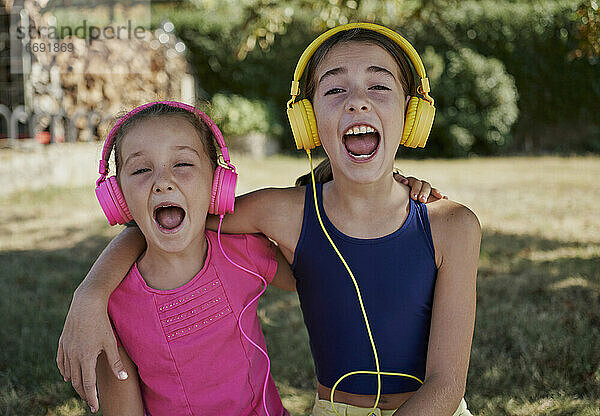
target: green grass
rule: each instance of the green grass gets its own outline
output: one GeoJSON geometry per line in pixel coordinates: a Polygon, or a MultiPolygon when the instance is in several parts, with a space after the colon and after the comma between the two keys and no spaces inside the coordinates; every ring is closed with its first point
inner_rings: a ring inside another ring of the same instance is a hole
{"type": "MultiPolygon", "coordinates": [[[[478,307],[466,398],[474,415],[600,415],[600,237],[599,200],[600,157],[538,158],[477,159],[454,161],[397,161],[403,171],[429,180],[454,199],[466,204],[478,214],[484,229],[478,282],[478,307]]],[[[90,188],[49,188],[36,192],[13,193],[0,200],[0,314],[3,318],[0,335],[0,415],[89,415],[87,407],[61,378],[55,364],[56,346],[72,293],[102,248],[118,230],[107,227],[90,188]]],[[[263,297],[259,311],[273,363],[273,373],[287,408],[295,415],[308,414],[314,395],[314,371],[296,295],[272,289],[263,297]]],[[[306,160],[280,157],[261,161],[237,157],[241,192],[261,186],[291,184],[295,177],[306,170],[306,160]]]]}

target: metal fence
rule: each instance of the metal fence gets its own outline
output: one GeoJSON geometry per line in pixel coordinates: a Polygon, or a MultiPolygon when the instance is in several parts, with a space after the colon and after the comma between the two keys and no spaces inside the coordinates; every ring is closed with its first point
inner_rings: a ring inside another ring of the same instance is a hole
{"type": "Polygon", "coordinates": [[[78,142],[82,130],[88,131],[85,137],[87,141],[96,140],[100,135],[97,130],[100,125],[113,120],[113,116],[104,114],[94,111],[78,111],[69,118],[64,109],[60,108],[57,113],[34,113],[21,104],[13,109],[0,103],[0,132],[6,128],[8,142],[9,146],[14,147],[19,139],[24,137],[21,131],[25,130],[25,137],[43,139],[46,143],[67,142],[78,142]],[[85,119],[85,128],[77,127],[79,120],[85,119]],[[47,134],[40,134],[47,131],[47,134]]]}

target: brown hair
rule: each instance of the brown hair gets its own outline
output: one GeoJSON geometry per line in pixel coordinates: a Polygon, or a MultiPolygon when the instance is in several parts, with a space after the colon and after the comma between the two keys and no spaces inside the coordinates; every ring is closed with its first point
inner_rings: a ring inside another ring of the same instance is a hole
{"type": "Polygon", "coordinates": [[[200,138],[205,152],[211,162],[213,170],[217,168],[217,152],[215,144],[215,139],[211,131],[204,121],[195,114],[187,110],[161,103],[157,103],[142,110],[132,116],[121,125],[116,132],[113,139],[113,144],[115,155],[116,173],[117,179],[119,176],[119,171],[122,163],[120,151],[123,139],[132,128],[144,120],[157,117],[178,117],[188,122],[194,127],[200,138]]]}
{"type": "MultiPolygon", "coordinates": [[[[398,66],[400,73],[400,81],[405,95],[415,95],[416,91],[416,87],[414,77],[412,73],[410,61],[401,46],[391,39],[384,35],[368,29],[357,28],[336,33],[321,44],[309,61],[307,66],[305,79],[306,87],[304,94],[304,98],[312,101],[317,88],[316,70],[318,66],[333,47],[339,44],[354,42],[360,42],[379,46],[386,50],[394,59],[398,66]]],[[[332,171],[329,159],[326,157],[314,170],[315,178],[316,183],[324,183],[333,179],[332,171]]],[[[308,184],[311,180],[310,173],[298,177],[295,183],[296,187],[308,184]]]]}

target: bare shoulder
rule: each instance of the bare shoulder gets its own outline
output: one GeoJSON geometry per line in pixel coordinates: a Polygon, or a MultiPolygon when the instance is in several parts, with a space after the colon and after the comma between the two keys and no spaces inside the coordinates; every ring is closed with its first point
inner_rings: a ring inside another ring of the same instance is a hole
{"type": "Polygon", "coordinates": [[[453,253],[479,252],[479,247],[481,236],[481,226],[479,220],[473,211],[461,204],[450,200],[441,199],[437,201],[427,204],[427,208],[429,219],[436,255],[436,263],[440,264],[444,256],[453,253]]]}
{"type": "Polygon", "coordinates": [[[476,232],[480,233],[480,224],[476,214],[467,207],[457,202],[445,199],[440,200],[427,204],[427,209],[429,216],[429,220],[432,228],[446,228],[450,231],[476,232]]]}

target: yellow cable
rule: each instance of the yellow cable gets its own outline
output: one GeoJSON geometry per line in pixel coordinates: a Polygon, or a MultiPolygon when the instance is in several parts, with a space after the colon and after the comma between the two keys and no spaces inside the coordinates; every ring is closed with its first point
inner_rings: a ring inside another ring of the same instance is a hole
{"type": "Polygon", "coordinates": [[[351,278],[355,288],[371,345],[375,359],[376,371],[369,371],[365,370],[349,372],[338,379],[331,389],[330,400],[333,409],[337,416],[341,416],[336,410],[333,399],[335,390],[340,382],[347,377],[358,374],[370,374],[377,375],[378,384],[376,400],[371,412],[375,412],[379,403],[381,392],[381,375],[397,376],[411,378],[423,384],[423,381],[416,377],[408,374],[387,372],[381,372],[379,363],[379,359],[366,312],[363,302],[359,286],[352,272],[347,263],[332,240],[323,223],[319,212],[316,194],[316,186],[310,149],[305,149],[309,159],[310,164],[314,203],[317,216],[321,227],[326,237],[336,253],[349,274],[351,278]]]}

